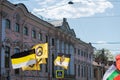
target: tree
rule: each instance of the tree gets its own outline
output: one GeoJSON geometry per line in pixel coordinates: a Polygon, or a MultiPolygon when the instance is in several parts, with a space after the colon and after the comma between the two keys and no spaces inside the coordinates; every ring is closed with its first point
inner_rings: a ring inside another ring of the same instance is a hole
{"type": "Polygon", "coordinates": [[[100,50],[96,50],[94,53],[95,61],[99,64],[105,64],[106,65],[108,61],[114,61],[114,57],[111,52],[107,49],[104,49],[104,48],[100,50]]]}

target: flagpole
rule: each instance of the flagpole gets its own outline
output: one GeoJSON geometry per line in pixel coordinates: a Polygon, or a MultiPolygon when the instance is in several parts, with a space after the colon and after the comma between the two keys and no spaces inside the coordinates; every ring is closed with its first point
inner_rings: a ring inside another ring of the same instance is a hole
{"type": "MultiPolygon", "coordinates": [[[[50,79],[50,56],[48,60],[49,60],[49,72],[48,72],[48,80],[52,80],[50,79]]],[[[51,55],[49,54],[49,56],[51,55]]],[[[50,51],[50,50],[49,50],[50,51]]],[[[50,52],[49,53],[50,53],[50,52]]]]}
{"type": "MultiPolygon", "coordinates": [[[[35,54],[36,64],[36,74],[38,74],[38,67],[41,67],[37,65],[40,63],[38,62],[37,59],[35,54]]],[[[40,79],[39,78],[39,80],[40,80],[40,79]]]]}
{"type": "MultiPolygon", "coordinates": [[[[48,54],[49,56],[48,61],[49,59],[49,64],[48,62],[49,66],[48,64],[49,68],[48,71],[49,69],[48,76],[48,80],[51,80],[50,73],[50,54],[48,54]]],[[[51,46],[50,48],[48,43],[48,49],[49,47],[48,51],[49,49],[49,53],[51,53],[51,48],[50,50],[51,46]]]]}

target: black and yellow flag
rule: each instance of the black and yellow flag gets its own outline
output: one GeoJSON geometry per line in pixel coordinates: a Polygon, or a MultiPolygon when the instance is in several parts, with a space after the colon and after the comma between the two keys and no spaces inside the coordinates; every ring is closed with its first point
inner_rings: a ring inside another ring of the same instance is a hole
{"type": "Polygon", "coordinates": [[[23,72],[25,70],[40,70],[40,65],[38,64],[34,64],[27,66],[23,66],[22,68],[23,72]]]}
{"type": "Polygon", "coordinates": [[[38,61],[36,61],[36,64],[34,64],[27,66],[22,67],[23,72],[25,70],[40,70],[40,64],[46,64],[46,59],[44,58],[42,58],[38,61]]]}
{"type": "Polygon", "coordinates": [[[44,43],[42,44],[38,44],[32,47],[32,49],[35,49],[36,57],[38,59],[44,58],[48,58],[48,43],[44,43]]]}
{"type": "Polygon", "coordinates": [[[57,57],[54,62],[54,65],[57,66],[64,67],[62,68],[68,69],[68,67],[70,60],[70,54],[67,54],[59,53],[57,57]]]}
{"type": "Polygon", "coordinates": [[[35,64],[36,63],[35,54],[35,49],[31,49],[33,50],[23,51],[25,52],[15,53],[15,54],[11,56],[11,60],[13,69],[20,68],[24,66],[29,66],[27,65],[35,64]]]}
{"type": "Polygon", "coordinates": [[[46,64],[46,58],[41,58],[38,62],[37,60],[38,64],[46,64]]]}
{"type": "Polygon", "coordinates": [[[42,44],[38,44],[32,47],[32,49],[35,49],[35,55],[36,63],[32,65],[34,66],[29,65],[31,66],[26,66],[22,67],[22,70],[40,70],[40,64],[46,64],[46,58],[48,58],[48,43],[44,43],[42,44]]]}

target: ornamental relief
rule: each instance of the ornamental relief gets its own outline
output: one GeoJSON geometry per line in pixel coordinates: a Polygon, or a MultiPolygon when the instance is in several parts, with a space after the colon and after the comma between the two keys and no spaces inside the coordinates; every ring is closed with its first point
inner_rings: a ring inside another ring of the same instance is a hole
{"type": "Polygon", "coordinates": [[[1,10],[0,15],[2,15],[3,19],[4,18],[8,17],[8,13],[4,11],[2,11],[1,10]]]}
{"type": "Polygon", "coordinates": [[[10,38],[5,38],[3,42],[2,41],[2,45],[3,47],[7,46],[11,46],[12,44],[12,39],[10,38]]]}
{"type": "Polygon", "coordinates": [[[17,47],[23,48],[23,45],[21,41],[17,40],[15,41],[13,41],[12,46],[14,47],[19,46],[17,47]]]}

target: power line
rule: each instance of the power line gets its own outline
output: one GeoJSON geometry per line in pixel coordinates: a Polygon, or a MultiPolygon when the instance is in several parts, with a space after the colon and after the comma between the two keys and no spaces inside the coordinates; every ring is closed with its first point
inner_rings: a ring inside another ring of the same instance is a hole
{"type": "Polygon", "coordinates": [[[69,19],[78,19],[82,18],[86,19],[91,18],[116,18],[120,17],[120,15],[112,15],[114,16],[110,15],[112,16],[93,16],[95,17],[91,16],[88,16],[75,18],[66,18],[69,19]]]}
{"type": "MultiPolygon", "coordinates": [[[[115,0],[103,1],[95,1],[85,0],[90,3],[91,2],[120,2],[119,0],[115,0]]],[[[80,3],[78,2],[82,3],[80,2],[84,2],[86,1],[81,1],[77,2],[69,1],[68,4],[80,3]]],[[[29,0],[10,0],[13,1],[31,1],[29,0]]]]}
{"type": "Polygon", "coordinates": [[[93,44],[120,44],[120,42],[98,42],[96,43],[90,43],[93,44]]]}
{"type": "Polygon", "coordinates": [[[10,0],[13,1],[30,1],[28,0],[10,0]]]}
{"type": "Polygon", "coordinates": [[[120,1],[111,0],[107,1],[93,1],[87,0],[85,1],[73,2],[72,1],[68,2],[73,4],[76,3],[89,2],[87,3],[96,2],[104,2],[102,3],[107,2],[120,2],[120,1]]]}

